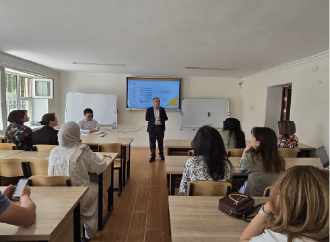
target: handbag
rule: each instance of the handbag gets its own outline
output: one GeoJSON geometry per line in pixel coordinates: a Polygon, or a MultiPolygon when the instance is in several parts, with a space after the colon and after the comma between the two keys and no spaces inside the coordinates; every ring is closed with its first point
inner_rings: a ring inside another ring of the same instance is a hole
{"type": "Polygon", "coordinates": [[[254,206],[255,200],[251,197],[243,194],[237,193],[232,193],[220,199],[219,200],[219,210],[229,215],[243,220],[247,222],[251,221],[251,219],[255,216],[248,216],[250,215],[258,208],[262,206],[262,204],[257,204],[259,205],[254,206]]]}

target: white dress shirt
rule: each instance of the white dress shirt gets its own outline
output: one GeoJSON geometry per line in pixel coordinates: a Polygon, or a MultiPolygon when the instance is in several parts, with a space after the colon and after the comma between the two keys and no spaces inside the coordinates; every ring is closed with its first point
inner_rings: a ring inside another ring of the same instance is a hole
{"type": "Polygon", "coordinates": [[[89,130],[97,130],[97,132],[100,128],[100,127],[97,121],[94,118],[92,121],[88,121],[84,118],[83,118],[77,122],[80,128],[80,132],[83,133],[88,133],[89,130]]]}
{"type": "MultiPolygon", "coordinates": [[[[158,108],[158,109],[154,107],[154,113],[155,119],[159,117],[160,112],[160,108],[158,108]]],[[[162,125],[161,121],[155,121],[155,125],[162,125]]]]}

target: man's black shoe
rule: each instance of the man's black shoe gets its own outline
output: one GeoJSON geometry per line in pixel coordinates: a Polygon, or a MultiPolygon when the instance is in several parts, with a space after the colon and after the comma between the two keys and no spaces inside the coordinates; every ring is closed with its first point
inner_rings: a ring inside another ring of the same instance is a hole
{"type": "Polygon", "coordinates": [[[155,161],[155,157],[151,157],[149,160],[149,162],[154,162],[155,161]]]}
{"type": "Polygon", "coordinates": [[[165,160],[165,158],[162,154],[160,157],[161,160],[165,160]]]}

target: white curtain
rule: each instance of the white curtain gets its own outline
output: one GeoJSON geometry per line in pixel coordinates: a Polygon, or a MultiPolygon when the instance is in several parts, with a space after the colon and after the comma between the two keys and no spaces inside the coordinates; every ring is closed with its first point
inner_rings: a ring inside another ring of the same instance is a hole
{"type": "Polygon", "coordinates": [[[35,90],[36,96],[49,96],[50,94],[50,83],[47,81],[36,81],[35,84],[35,90]]]}

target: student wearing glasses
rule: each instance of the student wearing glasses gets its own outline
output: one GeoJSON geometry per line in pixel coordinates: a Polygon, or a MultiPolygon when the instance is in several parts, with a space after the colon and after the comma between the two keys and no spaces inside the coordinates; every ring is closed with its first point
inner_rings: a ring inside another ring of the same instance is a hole
{"type": "Polygon", "coordinates": [[[100,127],[98,123],[94,118],[93,120],[93,110],[89,108],[86,108],[84,111],[84,118],[83,118],[77,122],[80,128],[80,132],[86,134],[90,134],[99,131],[100,127]]]}

